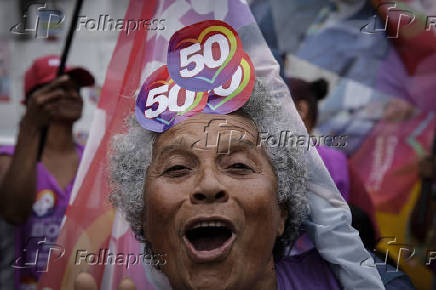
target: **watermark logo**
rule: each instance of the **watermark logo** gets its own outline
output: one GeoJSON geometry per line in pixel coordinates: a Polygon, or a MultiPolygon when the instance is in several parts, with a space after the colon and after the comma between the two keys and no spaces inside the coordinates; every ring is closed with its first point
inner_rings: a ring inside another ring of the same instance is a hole
{"type": "Polygon", "coordinates": [[[416,251],[414,247],[408,244],[402,243],[398,243],[396,237],[383,237],[380,241],[386,240],[388,239],[390,240],[386,243],[388,246],[385,253],[385,258],[383,262],[379,263],[375,263],[377,267],[378,266],[385,266],[387,272],[398,272],[399,270],[400,263],[401,261],[406,262],[413,258],[415,255],[416,251]],[[388,266],[389,250],[393,248],[397,250],[397,261],[395,261],[395,269],[393,270],[388,270],[388,266]]]}
{"type": "MultiPolygon", "coordinates": [[[[406,9],[401,9],[397,8],[397,2],[383,2],[377,6],[377,11],[381,11],[386,10],[386,16],[384,21],[381,20],[377,14],[373,16],[369,23],[361,27],[360,31],[365,34],[372,35],[378,33],[385,33],[388,38],[399,38],[400,30],[405,27],[414,24],[417,18],[414,12],[406,9]],[[377,27],[378,23],[380,27],[377,27]]],[[[428,32],[432,31],[436,34],[436,16],[426,16],[425,27],[422,29],[428,32]]]]}
{"type": "Polygon", "coordinates": [[[324,145],[325,146],[340,148],[348,146],[348,136],[344,135],[332,136],[328,136],[321,135],[317,136],[311,135],[302,135],[294,134],[288,130],[277,131],[272,134],[268,132],[258,132],[257,136],[251,136],[256,139],[255,142],[251,142],[249,137],[250,133],[243,128],[228,124],[226,119],[211,119],[203,129],[204,137],[192,143],[192,148],[198,150],[207,150],[216,149],[217,154],[229,154],[231,150],[231,146],[236,144],[245,143],[251,146],[261,147],[280,148],[301,147],[308,151],[313,147],[324,145]]]}
{"type": "Polygon", "coordinates": [[[348,136],[344,135],[333,136],[327,135],[300,135],[294,134],[288,130],[283,130],[275,134],[270,134],[267,132],[260,132],[258,136],[258,140],[257,144],[260,145],[270,147],[298,147],[305,148],[305,150],[309,151],[311,147],[322,146],[327,146],[331,147],[342,148],[348,146],[348,136]]]}
{"type": "Polygon", "coordinates": [[[385,272],[398,272],[401,265],[408,262],[413,259],[420,260],[427,266],[429,266],[433,263],[436,263],[436,249],[421,249],[421,251],[425,251],[425,257],[423,256],[416,255],[417,251],[414,246],[406,243],[401,243],[397,242],[397,238],[394,236],[388,236],[380,238],[379,242],[384,244],[385,254],[384,260],[382,260],[373,264],[371,263],[372,259],[370,257],[361,262],[361,266],[366,267],[373,267],[374,264],[377,267],[385,267],[385,272]],[[391,261],[392,263],[389,267],[389,257],[396,257],[396,261],[391,261]],[[423,261],[421,260],[422,258],[426,259],[423,261]]]}
{"type": "Polygon", "coordinates": [[[65,17],[62,11],[55,9],[51,9],[47,8],[47,4],[44,2],[35,1],[27,5],[24,11],[24,14],[20,23],[14,25],[10,28],[10,32],[14,34],[21,35],[28,35],[32,36],[36,38],[47,38],[56,34],[60,29],[65,18],[65,17]],[[33,16],[31,12],[35,7],[37,12],[33,16]],[[30,20],[35,19],[32,21],[30,20]]]}
{"type": "MultiPolygon", "coordinates": [[[[49,9],[45,1],[32,1],[25,7],[21,22],[12,26],[10,32],[17,35],[23,35],[32,36],[35,38],[43,38],[56,37],[60,32],[64,24],[65,16],[63,12],[57,9],[49,9]]],[[[121,18],[115,19],[106,13],[95,17],[90,17],[82,15],[78,17],[78,22],[76,27],[76,31],[111,31],[124,32],[128,35],[133,32],[141,30],[154,31],[166,30],[165,19],[125,19],[121,18]]]]}
{"type": "Polygon", "coordinates": [[[218,154],[229,154],[232,144],[236,144],[240,142],[244,142],[247,138],[247,133],[245,129],[240,127],[231,126],[228,124],[226,119],[212,119],[204,128],[204,138],[198,140],[192,144],[192,148],[199,150],[209,150],[215,147],[218,154]]]}
{"type": "Polygon", "coordinates": [[[128,35],[133,32],[143,30],[149,31],[166,30],[165,19],[115,19],[107,14],[103,14],[95,18],[88,17],[83,15],[78,17],[78,23],[76,29],[78,31],[86,30],[89,31],[113,31],[124,32],[128,35]]]}
{"type": "Polygon", "coordinates": [[[145,265],[160,266],[167,265],[166,254],[126,253],[114,253],[109,249],[105,249],[101,249],[97,252],[92,252],[82,249],[76,251],[75,261],[75,265],[87,264],[91,266],[96,265],[116,265],[120,266],[123,265],[127,269],[133,265],[141,264],[145,265]]]}
{"type": "Polygon", "coordinates": [[[426,25],[425,29],[427,32],[431,31],[436,32],[436,16],[428,16],[426,20],[426,25]]]}
{"type": "Polygon", "coordinates": [[[404,22],[401,21],[404,19],[409,22],[402,27],[412,24],[415,20],[416,16],[412,11],[400,9],[397,8],[397,2],[385,2],[377,5],[377,11],[381,10],[388,6],[386,13],[386,18],[384,22],[381,27],[377,27],[377,23],[383,21],[378,21],[379,18],[378,15],[373,15],[371,22],[367,24],[361,28],[361,32],[365,34],[373,34],[382,32],[383,33],[387,33],[387,38],[399,38],[400,25],[404,22]],[[396,28],[392,30],[388,30],[389,24],[395,24],[391,26],[396,28]]]}
{"type": "Polygon", "coordinates": [[[10,266],[15,269],[32,269],[38,272],[47,272],[49,267],[49,261],[52,254],[55,254],[55,261],[63,257],[65,253],[65,249],[63,246],[53,243],[47,242],[45,237],[32,237],[28,239],[26,246],[22,250],[21,255],[10,263],[10,266]]]}
{"type": "MultiPolygon", "coordinates": [[[[127,269],[133,265],[141,264],[155,266],[163,266],[167,264],[167,254],[149,253],[116,253],[107,248],[105,249],[101,249],[97,252],[90,251],[83,249],[76,250],[74,265],[86,264],[90,266],[99,265],[123,265],[127,269]]],[[[46,237],[40,236],[36,237],[30,237],[21,252],[20,256],[16,258],[10,263],[10,267],[17,269],[25,269],[36,272],[48,272],[49,268],[49,262],[54,262],[64,257],[66,251],[63,246],[46,241],[46,237]],[[51,259],[53,254],[54,259],[51,259]]]]}

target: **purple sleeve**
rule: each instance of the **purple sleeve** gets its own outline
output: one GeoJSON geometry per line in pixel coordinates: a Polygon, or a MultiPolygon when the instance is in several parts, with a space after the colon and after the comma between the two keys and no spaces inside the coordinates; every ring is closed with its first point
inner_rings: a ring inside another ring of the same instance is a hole
{"type": "Polygon", "coordinates": [[[312,290],[327,289],[332,290],[337,289],[337,290],[341,289],[340,285],[333,273],[329,267],[327,262],[321,258],[318,252],[314,248],[306,253],[290,257],[288,256],[281,259],[276,265],[277,289],[280,290],[312,290]]]}
{"type": "Polygon", "coordinates": [[[84,146],[79,144],[76,144],[76,148],[79,155],[79,159],[81,160],[83,156],[84,148],[84,146]]]}
{"type": "Polygon", "coordinates": [[[350,200],[349,199],[349,194],[350,184],[348,172],[348,167],[347,158],[345,154],[339,151],[326,146],[318,146],[317,149],[319,154],[331,176],[341,194],[346,201],[350,200]]]}
{"type": "MultiPolygon", "coordinates": [[[[0,146],[0,155],[12,155],[14,154],[15,146],[0,146]]],[[[77,144],[76,147],[77,150],[79,154],[80,159],[82,157],[84,149],[84,146],[77,144]]]]}
{"type": "Polygon", "coordinates": [[[0,155],[12,155],[14,154],[15,146],[0,146],[0,155]]]}

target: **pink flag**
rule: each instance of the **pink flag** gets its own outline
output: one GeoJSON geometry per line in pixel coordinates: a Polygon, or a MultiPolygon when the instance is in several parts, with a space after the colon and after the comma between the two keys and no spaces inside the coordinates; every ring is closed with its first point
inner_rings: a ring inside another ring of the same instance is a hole
{"type": "MultiPolygon", "coordinates": [[[[126,260],[129,253],[139,252],[139,245],[126,225],[121,222],[108,200],[107,153],[110,147],[110,140],[114,133],[120,133],[123,129],[123,120],[134,108],[134,94],[140,83],[141,72],[145,64],[145,59],[150,49],[145,49],[148,30],[143,28],[128,34],[121,31],[107,72],[98,107],[96,111],[85,153],[79,169],[77,178],[61,232],[56,243],[65,247],[65,255],[60,259],[52,258],[49,263],[49,271],[43,274],[39,284],[40,289],[47,287],[53,289],[71,289],[78,272],[85,271],[92,273],[101,289],[104,275],[106,279],[114,280],[114,286],[120,280],[124,270],[118,271],[112,269],[112,273],[106,273],[105,268],[114,268],[126,269],[125,261],[118,260],[120,265],[112,265],[108,258],[104,256],[104,250],[110,249],[114,253],[122,253],[126,260]]],[[[157,7],[157,0],[149,1],[131,1],[125,15],[125,19],[151,19],[157,7]]],[[[143,285],[145,289],[153,289],[150,284],[145,281],[136,285],[143,285]]],[[[144,275],[137,275],[145,279],[144,275]]]]}

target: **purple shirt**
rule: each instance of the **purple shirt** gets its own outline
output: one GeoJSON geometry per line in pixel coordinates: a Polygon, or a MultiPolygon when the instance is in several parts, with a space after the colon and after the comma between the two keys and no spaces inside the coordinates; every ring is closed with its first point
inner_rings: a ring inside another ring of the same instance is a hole
{"type": "MultiPolygon", "coordinates": [[[[326,146],[317,146],[316,148],[319,154],[337,187],[345,201],[349,201],[349,196],[350,182],[348,172],[348,164],[346,155],[340,151],[334,149],[326,146]]],[[[310,239],[306,234],[302,234],[299,238],[295,243],[291,251],[291,255],[297,255],[305,252],[315,247],[310,239]]]]}
{"type": "Polygon", "coordinates": [[[319,154],[331,176],[336,185],[346,202],[349,200],[349,192],[350,184],[348,172],[348,164],[346,155],[340,151],[334,149],[327,146],[318,146],[317,149],[319,154]]]}
{"type": "Polygon", "coordinates": [[[276,265],[277,290],[296,290],[300,289],[304,290],[321,289],[341,289],[341,288],[335,277],[329,267],[327,262],[321,258],[321,257],[315,248],[302,254],[291,256],[286,256],[279,261],[276,265]]]}
{"type": "MultiPolygon", "coordinates": [[[[15,289],[33,289],[46,266],[50,248],[56,247],[48,245],[55,243],[59,232],[61,223],[68,205],[75,177],[64,189],[59,186],[56,180],[45,167],[41,161],[37,165],[37,189],[36,196],[31,215],[24,224],[16,228],[16,259],[14,263],[15,266],[21,268],[15,271],[15,289]]],[[[13,155],[15,146],[0,146],[0,155],[13,155]]],[[[80,160],[82,156],[84,147],[80,145],[76,145],[77,152],[80,160]]],[[[55,249],[51,251],[54,256],[60,252],[55,249]]]]}

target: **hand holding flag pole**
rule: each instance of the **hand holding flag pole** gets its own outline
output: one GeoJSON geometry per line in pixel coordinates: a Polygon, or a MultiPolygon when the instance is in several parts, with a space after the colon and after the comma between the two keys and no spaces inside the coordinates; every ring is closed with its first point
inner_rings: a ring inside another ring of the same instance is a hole
{"type": "MultiPolygon", "coordinates": [[[[58,77],[64,73],[66,64],[67,57],[70,49],[74,33],[76,29],[78,17],[80,11],[84,0],[77,0],[76,5],[74,9],[71,23],[66,39],[65,45],[62,53],[60,63],[57,74],[58,77]]],[[[40,139],[37,156],[37,162],[41,161],[42,155],[46,141],[47,134],[48,130],[48,126],[42,128],[40,139]]]]}

